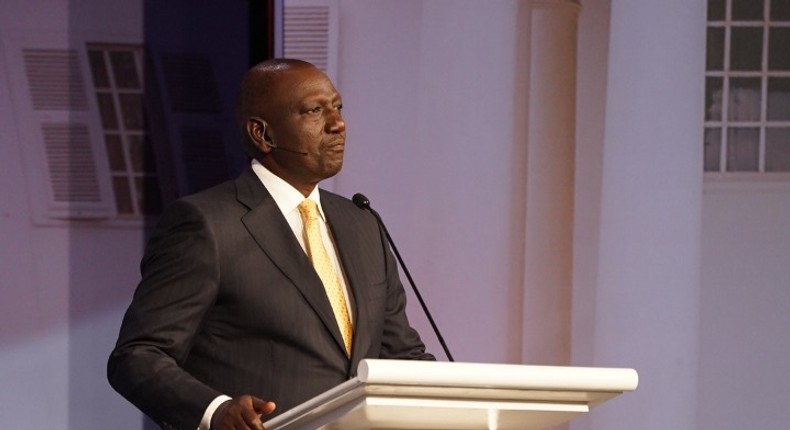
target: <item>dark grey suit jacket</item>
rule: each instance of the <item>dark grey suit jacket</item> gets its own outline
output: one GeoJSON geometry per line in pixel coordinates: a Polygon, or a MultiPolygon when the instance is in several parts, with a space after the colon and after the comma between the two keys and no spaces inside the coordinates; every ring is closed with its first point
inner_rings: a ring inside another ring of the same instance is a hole
{"type": "Polygon", "coordinates": [[[240,177],[171,204],[163,214],[147,246],[141,266],[142,278],[123,321],[118,341],[108,363],[108,381],[120,393],[163,427],[194,430],[209,403],[217,396],[251,394],[277,403],[276,415],[352,377],[361,358],[433,359],[409,324],[405,312],[405,295],[393,256],[373,216],[343,197],[321,190],[321,201],[353,296],[355,333],[351,360],[345,354],[341,335],[321,282],[272,197],[249,167],[240,177]]]}

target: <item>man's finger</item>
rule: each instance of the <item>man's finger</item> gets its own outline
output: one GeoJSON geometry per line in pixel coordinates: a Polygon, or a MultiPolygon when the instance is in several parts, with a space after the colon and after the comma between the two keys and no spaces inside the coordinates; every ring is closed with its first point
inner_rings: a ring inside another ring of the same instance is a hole
{"type": "Polygon", "coordinates": [[[261,399],[256,397],[252,397],[252,405],[254,410],[261,415],[265,415],[269,414],[275,410],[276,406],[274,402],[269,401],[265,401],[261,399]]]}
{"type": "Polygon", "coordinates": [[[272,412],[276,406],[273,402],[263,400],[253,396],[246,395],[243,400],[247,407],[244,407],[241,412],[241,417],[244,421],[245,426],[257,430],[264,430],[261,418],[262,415],[266,415],[272,412]]]}

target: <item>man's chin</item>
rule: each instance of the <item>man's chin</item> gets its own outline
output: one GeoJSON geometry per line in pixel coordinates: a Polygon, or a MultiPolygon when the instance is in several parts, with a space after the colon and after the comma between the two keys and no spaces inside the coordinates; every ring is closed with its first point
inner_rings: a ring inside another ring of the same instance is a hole
{"type": "Polygon", "coordinates": [[[324,179],[327,179],[333,177],[339,173],[341,171],[343,163],[341,159],[339,162],[332,163],[328,163],[326,166],[324,173],[324,179]]]}

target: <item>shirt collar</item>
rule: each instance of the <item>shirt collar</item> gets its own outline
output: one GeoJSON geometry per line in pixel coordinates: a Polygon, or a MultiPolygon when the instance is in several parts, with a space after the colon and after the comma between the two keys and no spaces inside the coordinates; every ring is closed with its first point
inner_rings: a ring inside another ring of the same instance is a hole
{"type": "MultiPolygon", "coordinates": [[[[305,198],[299,191],[290,184],[270,171],[257,160],[253,158],[251,165],[254,172],[273,198],[281,212],[286,216],[296,210],[298,206],[305,198]]],[[[325,223],[326,219],[321,205],[319,187],[315,187],[306,198],[316,202],[320,216],[325,223]]]]}

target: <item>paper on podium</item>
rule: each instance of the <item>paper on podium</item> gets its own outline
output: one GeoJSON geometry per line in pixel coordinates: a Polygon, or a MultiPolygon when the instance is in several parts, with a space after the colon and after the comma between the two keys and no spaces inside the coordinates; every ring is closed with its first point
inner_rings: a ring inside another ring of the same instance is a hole
{"type": "Polygon", "coordinates": [[[588,411],[592,407],[624,392],[636,390],[639,375],[632,369],[546,366],[366,359],[359,364],[358,376],[319,395],[265,423],[266,430],[349,429],[432,429],[460,430],[465,429],[543,429],[558,425],[588,411]]]}

